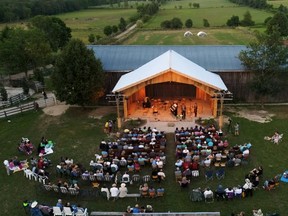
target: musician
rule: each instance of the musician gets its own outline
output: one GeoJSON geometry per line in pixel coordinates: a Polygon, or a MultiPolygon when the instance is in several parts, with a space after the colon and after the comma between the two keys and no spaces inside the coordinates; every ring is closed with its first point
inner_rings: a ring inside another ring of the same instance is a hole
{"type": "Polygon", "coordinates": [[[170,110],[174,116],[177,116],[178,110],[178,105],[179,104],[175,103],[170,107],[170,110]]]}

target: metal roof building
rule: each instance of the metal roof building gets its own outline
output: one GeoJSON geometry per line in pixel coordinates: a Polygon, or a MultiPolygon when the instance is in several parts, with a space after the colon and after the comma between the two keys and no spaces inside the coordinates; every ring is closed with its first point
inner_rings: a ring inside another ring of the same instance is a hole
{"type": "Polygon", "coordinates": [[[244,71],[245,69],[238,57],[241,50],[245,50],[247,46],[235,45],[209,45],[205,46],[195,45],[124,45],[90,45],[87,47],[93,50],[97,58],[101,59],[105,72],[129,72],[138,68],[169,50],[173,50],[196,64],[211,72],[219,72],[244,71]]]}

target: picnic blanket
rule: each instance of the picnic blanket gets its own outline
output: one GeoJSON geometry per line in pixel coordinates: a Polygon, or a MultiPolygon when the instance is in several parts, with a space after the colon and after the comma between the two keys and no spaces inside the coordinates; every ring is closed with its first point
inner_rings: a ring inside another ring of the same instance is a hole
{"type": "Polygon", "coordinates": [[[46,144],[44,149],[40,151],[42,152],[39,153],[39,156],[45,156],[53,153],[54,151],[53,152],[54,143],[52,141],[48,141],[48,143],[46,144]]]}
{"type": "Polygon", "coordinates": [[[286,170],[283,174],[280,180],[283,182],[286,182],[287,184],[288,180],[288,170],[286,170]]]}
{"type": "Polygon", "coordinates": [[[10,171],[14,173],[17,172],[21,171],[28,168],[29,166],[28,162],[24,163],[21,163],[21,167],[19,166],[14,166],[13,168],[9,168],[10,171]]]}
{"type": "Polygon", "coordinates": [[[53,152],[53,147],[49,146],[50,147],[45,147],[43,152],[39,153],[39,156],[45,156],[53,153],[54,151],[53,152]]]}

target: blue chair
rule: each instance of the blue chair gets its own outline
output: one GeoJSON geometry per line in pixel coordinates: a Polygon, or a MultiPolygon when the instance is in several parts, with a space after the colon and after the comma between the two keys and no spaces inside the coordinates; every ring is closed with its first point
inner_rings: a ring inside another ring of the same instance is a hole
{"type": "Polygon", "coordinates": [[[216,173],[215,173],[218,180],[226,178],[225,177],[225,170],[222,168],[218,170],[217,169],[216,173]]]}
{"type": "Polygon", "coordinates": [[[205,172],[205,174],[206,182],[210,180],[213,180],[214,179],[214,175],[213,177],[214,173],[213,170],[209,170],[205,172]]]}

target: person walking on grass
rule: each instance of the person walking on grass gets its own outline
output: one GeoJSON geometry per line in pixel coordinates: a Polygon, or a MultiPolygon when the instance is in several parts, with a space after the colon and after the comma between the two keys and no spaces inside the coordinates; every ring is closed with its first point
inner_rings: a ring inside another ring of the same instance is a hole
{"type": "Polygon", "coordinates": [[[236,122],[236,124],[234,126],[234,134],[235,136],[239,136],[239,127],[240,127],[238,122],[236,122]]]}

